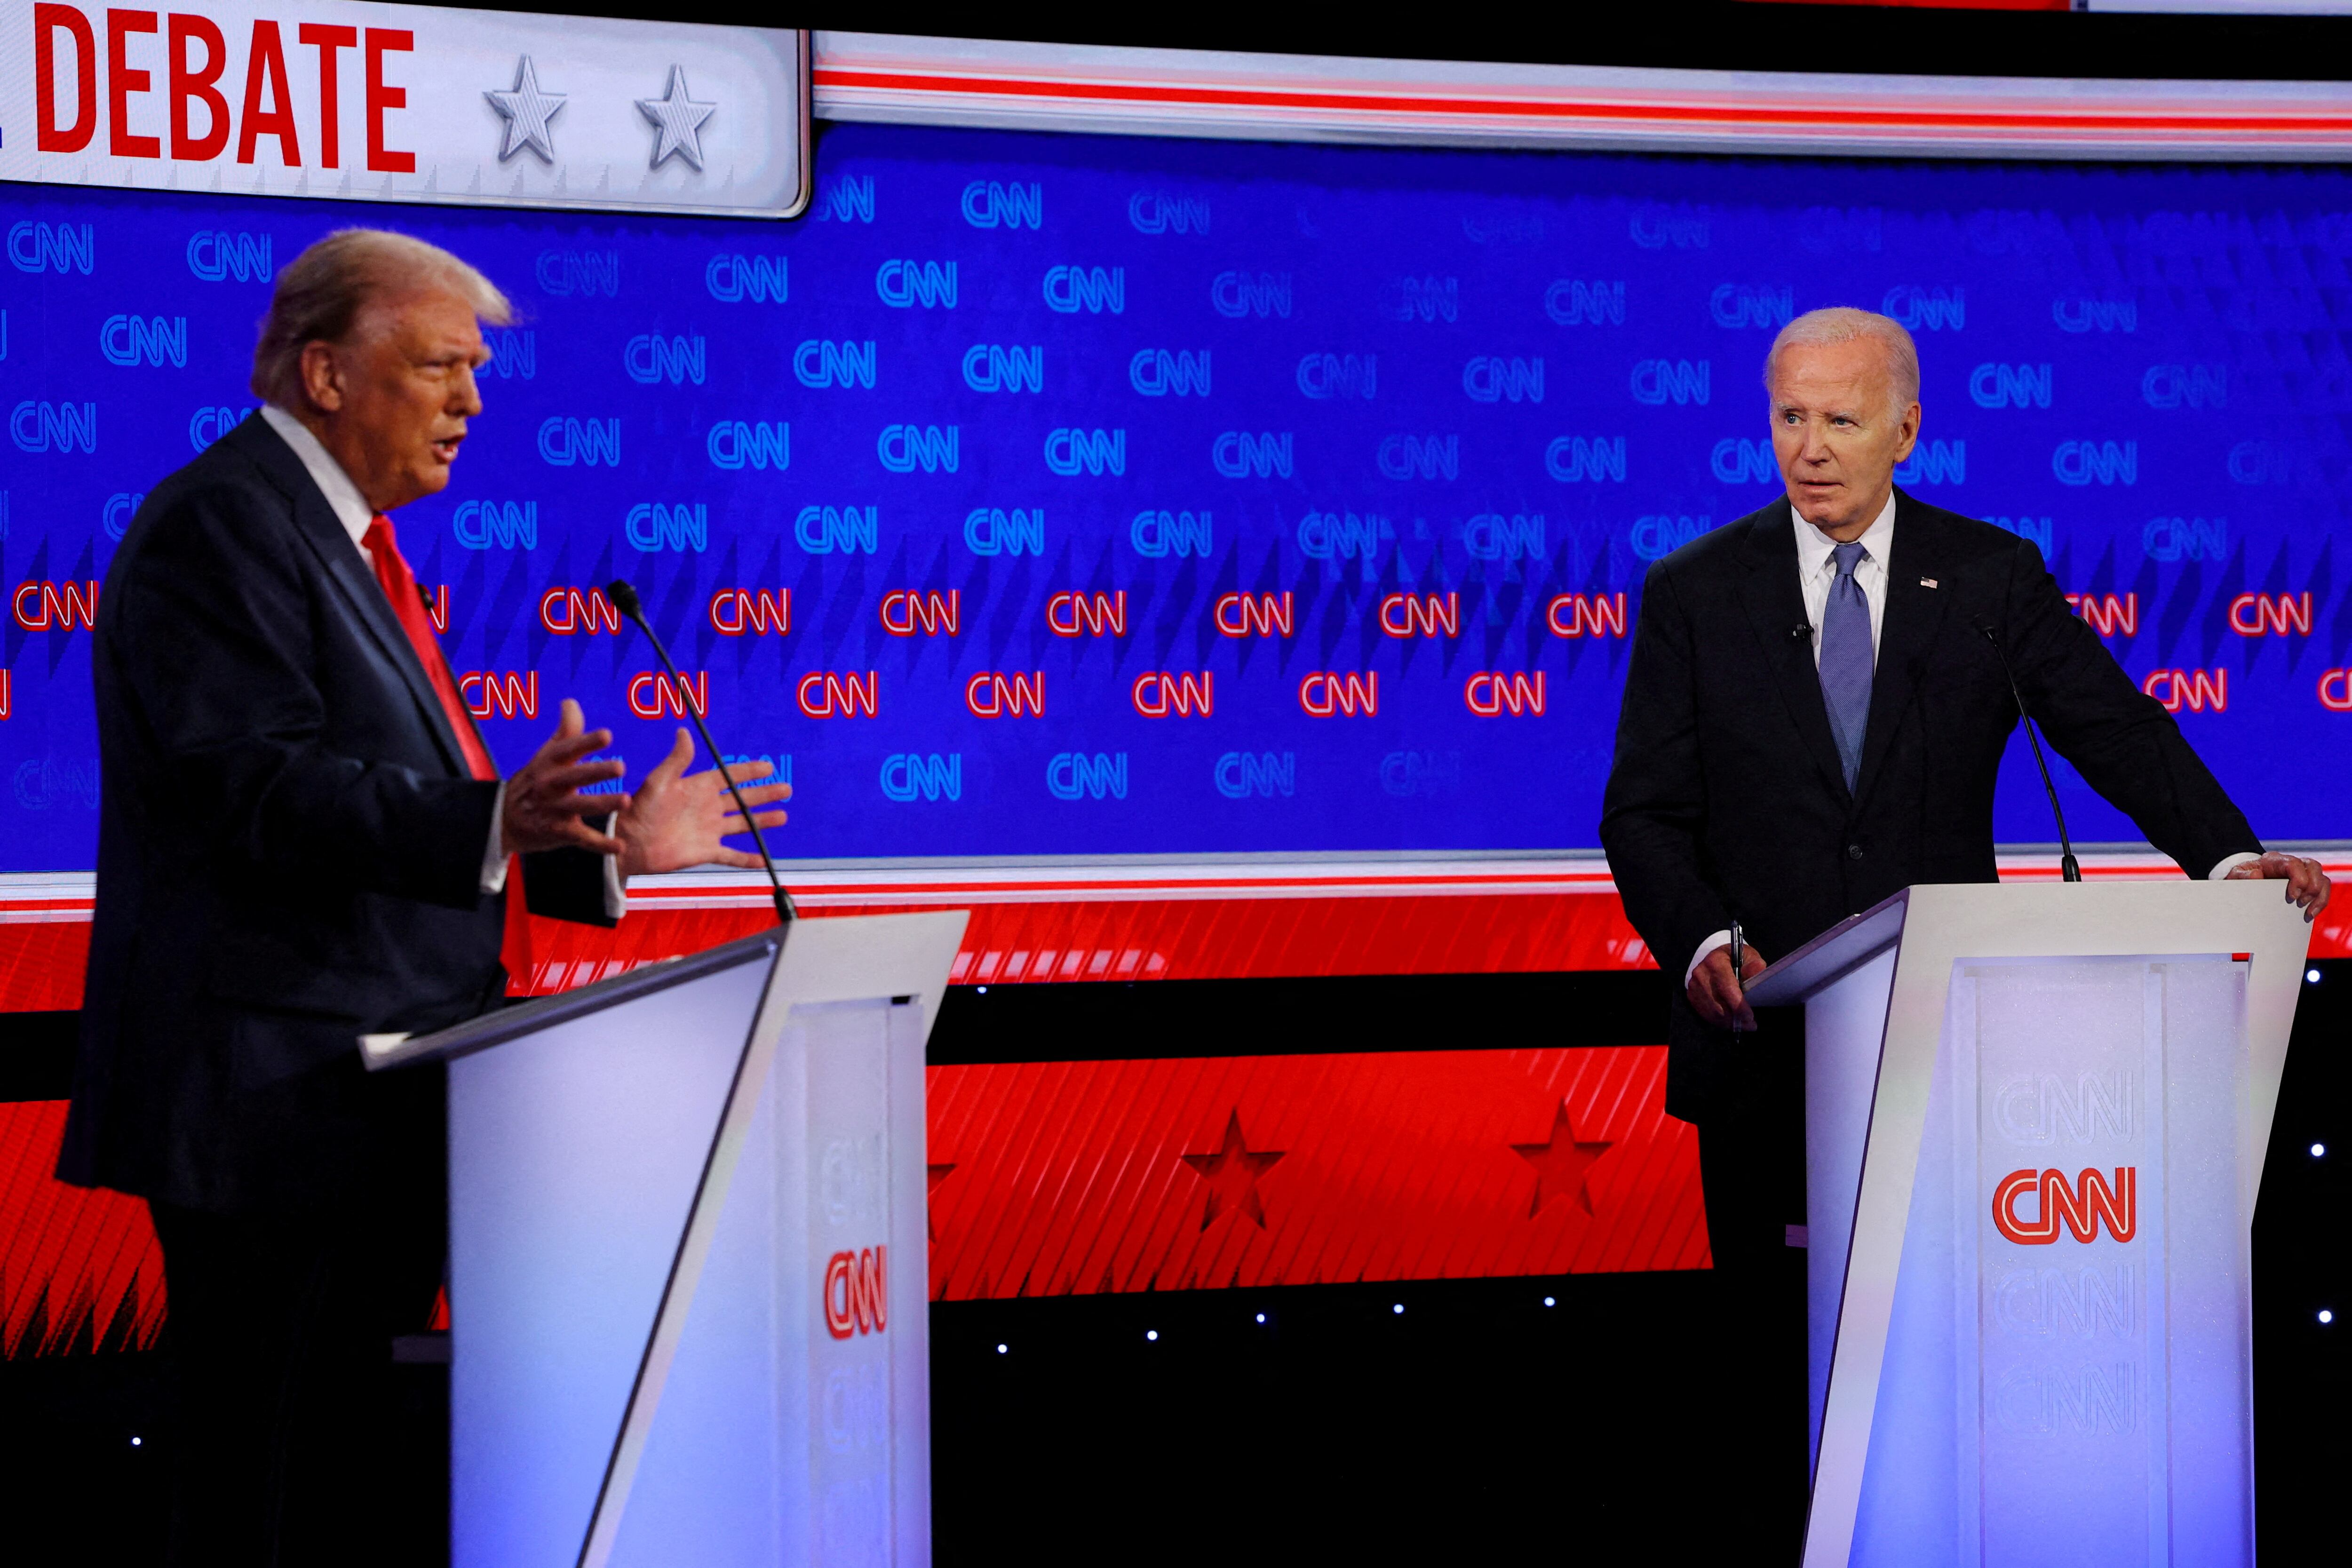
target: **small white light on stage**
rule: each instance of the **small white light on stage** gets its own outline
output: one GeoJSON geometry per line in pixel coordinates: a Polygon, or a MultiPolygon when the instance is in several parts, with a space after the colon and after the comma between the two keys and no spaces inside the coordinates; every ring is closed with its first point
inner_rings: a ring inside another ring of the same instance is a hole
{"type": "Polygon", "coordinates": [[[1554,1296],[1546,1296],[1543,1300],[1543,1305],[1548,1308],[1551,1308],[1556,1304],[1554,1296]]]}
{"type": "Polygon", "coordinates": [[[1159,1337],[1156,1331],[1147,1331],[1146,1336],[1147,1342],[1156,1342],[1159,1337]]]}
{"type": "Polygon", "coordinates": [[[132,1436],[130,1440],[131,1446],[135,1447],[142,1446],[142,1438],[137,1436],[132,1436]]]}
{"type": "Polygon", "coordinates": [[[1008,1346],[1004,1343],[999,1343],[996,1347],[997,1353],[1002,1354],[1008,1353],[1008,1346]]]}
{"type": "Polygon", "coordinates": [[[1401,1303],[1393,1304],[1392,1312],[1396,1314],[1402,1314],[1404,1310],[1404,1306],[1401,1303]]]}
{"type": "Polygon", "coordinates": [[[2326,1152],[2326,1145],[2322,1142],[2315,1142],[2310,1146],[2310,1152],[2314,1158],[2324,1157],[2326,1152]]]}
{"type": "Polygon", "coordinates": [[[1267,1321],[1265,1313],[1260,1312],[1255,1315],[1255,1320],[1258,1323],[1263,1324],[1267,1321]]]}
{"type": "Polygon", "coordinates": [[[2321,972],[2315,968],[2306,971],[2305,978],[2307,983],[2317,984],[2322,979],[2321,972]]]}
{"type": "Polygon", "coordinates": [[[2324,1325],[2333,1323],[2333,1311],[2326,1309],[2321,1309],[2317,1314],[2318,1321],[2324,1325]]]}
{"type": "Polygon", "coordinates": [[[978,994],[984,994],[987,993],[988,987],[984,984],[977,987],[978,994]]]}

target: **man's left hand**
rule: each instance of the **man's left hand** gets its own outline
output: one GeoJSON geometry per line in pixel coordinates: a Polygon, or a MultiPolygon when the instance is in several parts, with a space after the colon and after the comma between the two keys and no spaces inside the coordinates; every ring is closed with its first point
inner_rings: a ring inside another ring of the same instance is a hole
{"type": "MultiPolygon", "coordinates": [[[[719,769],[688,775],[684,773],[695,752],[688,731],[680,728],[673,751],[632,793],[613,831],[622,846],[618,869],[623,877],[710,865],[758,870],[762,863],[755,854],[725,847],[723,838],[748,831],[719,769]]],[[[777,827],[787,820],[784,811],[759,812],[758,807],[790,797],[790,784],[753,784],[774,772],[772,763],[759,761],[730,764],[729,769],[761,828],[777,827]]]]}
{"type": "Polygon", "coordinates": [[[2333,884],[2317,861],[2273,850],[2263,855],[2259,860],[2242,862],[2227,872],[2224,879],[2284,879],[2288,884],[2284,897],[2303,909],[2308,923],[2328,904],[2333,884]]]}

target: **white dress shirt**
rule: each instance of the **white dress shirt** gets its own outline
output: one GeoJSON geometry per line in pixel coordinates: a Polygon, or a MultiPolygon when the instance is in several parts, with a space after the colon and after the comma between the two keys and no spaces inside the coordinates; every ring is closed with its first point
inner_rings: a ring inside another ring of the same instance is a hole
{"type": "MultiPolygon", "coordinates": [[[[1839,542],[1803,518],[1792,506],[1791,512],[1800,565],[1800,579],[1816,666],[1820,661],[1827,601],[1837,574],[1833,552],[1839,542]]],[[[1864,596],[1871,625],[1874,667],[1880,647],[1896,505],[1891,490],[1888,500],[1870,526],[1858,538],[1866,552],[1855,567],[1854,577],[1864,596]]],[[[1708,953],[1730,944],[1728,929],[1712,933],[1698,945],[1685,967],[1685,984],[1708,953]]],[[[2260,858],[2242,851],[2226,858],[2209,871],[2209,879],[2221,879],[2237,865],[2260,858]]]]}
{"type": "MultiPolygon", "coordinates": [[[[362,542],[375,513],[335,458],[303,424],[281,407],[268,404],[260,410],[261,416],[289,446],[317,486],[373,576],[375,566],[362,542]]],[[[505,784],[500,780],[494,798],[489,831],[482,863],[479,888],[484,894],[499,894],[506,885],[509,861],[501,833],[505,784]]],[[[616,920],[626,911],[625,895],[614,857],[604,857],[605,914],[616,920]]]]}
{"type": "MultiPolygon", "coordinates": [[[[1791,510],[1800,564],[1800,580],[1816,667],[1820,661],[1827,600],[1837,575],[1834,552],[1839,542],[1791,510]]],[[[1857,538],[1865,552],[1855,567],[1854,578],[1864,597],[1870,620],[1874,667],[1881,641],[1895,506],[1892,493],[1874,522],[1857,538]]]]}

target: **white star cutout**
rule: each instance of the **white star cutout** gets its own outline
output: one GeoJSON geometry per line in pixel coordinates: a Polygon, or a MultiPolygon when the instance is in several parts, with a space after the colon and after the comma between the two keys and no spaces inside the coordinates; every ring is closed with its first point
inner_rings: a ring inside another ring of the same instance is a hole
{"type": "Polygon", "coordinates": [[[666,98],[637,101],[637,108],[660,131],[649,167],[657,168],[674,153],[683,157],[698,172],[704,167],[698,132],[701,126],[715,110],[716,103],[698,103],[689,99],[682,67],[672,65],[666,98]]]}
{"type": "Polygon", "coordinates": [[[505,121],[499,160],[502,163],[526,145],[551,164],[556,160],[550,123],[569,95],[545,92],[538,85],[532,59],[527,55],[520,58],[513,89],[486,91],[485,96],[505,121]]]}

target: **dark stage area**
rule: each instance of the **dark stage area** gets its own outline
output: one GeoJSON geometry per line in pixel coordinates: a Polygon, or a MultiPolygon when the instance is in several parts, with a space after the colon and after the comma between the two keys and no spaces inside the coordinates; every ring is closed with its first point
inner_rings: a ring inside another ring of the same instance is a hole
{"type": "MultiPolygon", "coordinates": [[[[935,1554],[943,1565],[1005,1561],[1391,1560],[1406,1552],[1552,1561],[1755,1562],[1792,1506],[1708,1455],[1715,1379],[1705,1352],[1727,1315],[1743,1310],[1701,1271],[936,1302],[931,1308],[935,1554]]],[[[1476,1043],[1634,1044],[1661,982],[1645,976],[1491,976],[973,988],[952,994],[932,1044],[935,1063],[1255,1053],[1315,1047],[1352,1051],[1449,1044],[1426,1026],[1474,996],[1484,1009],[1476,1043]],[[1256,1017],[1248,1032],[1210,1032],[1210,1018],[1256,1017]]],[[[2255,1227],[2258,1509],[2269,1563],[2333,1562],[2347,1462],[2345,1326],[2316,1316],[2344,1303],[2346,1037],[2352,1029],[2352,964],[2323,962],[2303,994],[2255,1227]]],[[[167,1329],[163,1352],[89,1351],[0,1363],[0,1470],[13,1563],[158,1563],[173,1431],[167,1329]]],[[[419,1359],[401,1366],[419,1526],[415,1561],[436,1560],[439,1468],[446,1461],[446,1366],[419,1359]]],[[[12,1084],[48,1082],[65,1036],[53,1020],[16,1016],[0,1034],[12,1084]]]]}

